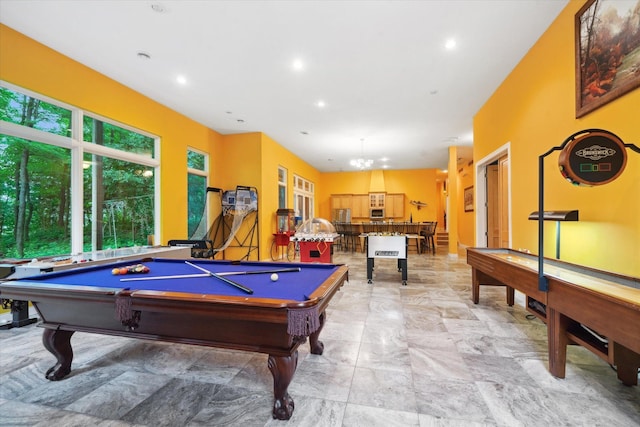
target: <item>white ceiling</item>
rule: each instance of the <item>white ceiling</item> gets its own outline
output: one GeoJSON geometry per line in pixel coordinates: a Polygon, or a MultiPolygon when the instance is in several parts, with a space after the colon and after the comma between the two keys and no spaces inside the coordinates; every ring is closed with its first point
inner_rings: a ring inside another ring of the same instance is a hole
{"type": "Polygon", "coordinates": [[[472,118],[569,1],[563,0],[286,1],[46,0],[0,0],[0,22],[223,134],[261,131],[322,172],[355,170],[348,160],[362,156],[375,160],[374,169],[382,168],[384,158],[389,169],[447,168],[449,145],[472,146],[472,118]],[[445,41],[454,37],[458,46],[453,50],[445,50],[445,41]],[[294,72],[293,59],[302,59],[305,68],[294,72]],[[178,74],[188,79],[185,86],[175,82],[178,74]],[[148,53],[150,60],[140,59],[138,52],[148,53]],[[321,99],[327,104],[323,109],[315,105],[321,99]]]}

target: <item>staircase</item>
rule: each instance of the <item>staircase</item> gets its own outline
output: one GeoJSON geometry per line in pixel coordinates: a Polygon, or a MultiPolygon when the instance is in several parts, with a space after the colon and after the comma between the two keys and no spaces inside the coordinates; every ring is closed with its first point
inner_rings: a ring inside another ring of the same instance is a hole
{"type": "MultiPolygon", "coordinates": [[[[448,232],[444,230],[437,230],[436,233],[435,239],[436,243],[436,247],[442,247],[447,248],[448,246],[449,239],[448,234],[448,232]]],[[[445,251],[447,250],[446,248],[445,251]]]]}

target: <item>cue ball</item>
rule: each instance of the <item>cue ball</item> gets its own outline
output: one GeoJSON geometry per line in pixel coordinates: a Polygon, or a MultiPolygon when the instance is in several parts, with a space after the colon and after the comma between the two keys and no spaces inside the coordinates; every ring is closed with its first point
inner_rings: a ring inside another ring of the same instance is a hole
{"type": "Polygon", "coordinates": [[[274,282],[278,280],[278,274],[274,273],[271,276],[271,281],[275,281],[274,282]]]}

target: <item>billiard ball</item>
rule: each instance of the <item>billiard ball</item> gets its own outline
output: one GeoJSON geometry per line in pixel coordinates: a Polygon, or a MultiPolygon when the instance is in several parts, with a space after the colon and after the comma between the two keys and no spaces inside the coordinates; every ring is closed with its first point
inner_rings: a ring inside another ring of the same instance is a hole
{"type": "Polygon", "coordinates": [[[277,273],[273,273],[271,276],[271,281],[275,281],[274,282],[278,280],[278,275],[277,273]]]}

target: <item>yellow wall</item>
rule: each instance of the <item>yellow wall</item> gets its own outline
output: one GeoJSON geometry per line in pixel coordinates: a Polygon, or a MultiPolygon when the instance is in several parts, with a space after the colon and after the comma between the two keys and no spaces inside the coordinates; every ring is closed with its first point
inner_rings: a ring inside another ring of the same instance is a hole
{"type": "MultiPolygon", "coordinates": [[[[288,169],[289,202],[293,207],[293,173],[305,178],[318,185],[319,173],[264,134],[256,133],[224,136],[177,113],[115,81],[5,26],[0,24],[0,79],[54,99],[151,133],[161,138],[160,156],[161,192],[161,239],[155,243],[164,244],[171,239],[183,239],[187,237],[187,148],[191,147],[210,154],[210,186],[232,191],[237,185],[257,187],[259,197],[260,245],[262,259],[269,258],[272,231],[275,230],[275,212],[277,208],[277,167],[281,165],[288,169]]],[[[246,254],[247,249],[231,249],[224,254],[226,259],[235,259],[246,254]]],[[[218,202],[217,196],[210,196],[212,202],[218,202]]]]}
{"type": "Polygon", "coordinates": [[[457,192],[455,205],[458,211],[457,232],[459,245],[466,247],[474,246],[475,236],[475,218],[476,202],[475,198],[473,211],[465,211],[464,206],[464,189],[474,186],[474,164],[461,164],[455,172],[457,176],[457,192]]]}
{"type": "MultiPolygon", "coordinates": [[[[187,175],[186,150],[191,147],[210,154],[210,186],[232,191],[238,185],[256,187],[259,197],[260,259],[267,259],[276,225],[275,213],[277,209],[277,169],[279,165],[287,170],[288,184],[288,207],[293,207],[293,176],[297,175],[315,183],[315,217],[330,218],[330,195],[334,193],[367,194],[371,181],[371,172],[320,173],[263,133],[222,135],[179,114],[87,67],[5,26],[0,25],[0,79],[66,103],[159,136],[162,142],[160,150],[161,172],[161,237],[156,243],[164,244],[171,239],[187,238],[187,175]]],[[[387,193],[405,193],[405,220],[413,216],[414,221],[438,220],[442,225],[445,206],[435,170],[383,171],[387,193]],[[410,199],[428,203],[428,207],[419,209],[409,204],[410,199]]],[[[246,254],[246,250],[230,248],[223,256],[228,259],[235,259],[246,254]]],[[[209,195],[211,201],[216,203],[218,195],[209,195]]],[[[211,209],[216,216],[220,210],[211,209]]]]}
{"type": "MultiPolygon", "coordinates": [[[[405,194],[404,220],[408,221],[412,216],[413,222],[432,221],[439,220],[438,212],[443,211],[442,201],[436,179],[437,169],[417,169],[413,170],[383,170],[384,182],[384,191],[389,194],[398,193],[405,194]],[[424,202],[429,205],[418,210],[416,206],[410,204],[411,200],[424,202]]],[[[331,209],[330,198],[331,194],[368,194],[370,190],[372,171],[365,171],[328,173],[321,173],[321,179],[322,185],[317,194],[319,210],[317,216],[331,220],[331,209]]],[[[397,217],[395,221],[401,221],[397,217]]],[[[375,192],[379,192],[377,188],[375,192]]]]}
{"type": "Polygon", "coordinates": [[[276,213],[278,206],[278,167],[282,167],[287,170],[287,208],[293,209],[294,205],[293,190],[293,177],[296,175],[313,183],[317,192],[321,185],[319,172],[273,140],[269,136],[262,134],[263,151],[262,162],[262,178],[263,188],[261,200],[262,222],[264,232],[262,240],[264,249],[261,254],[264,259],[268,258],[271,243],[273,238],[272,233],[277,232],[276,213]]]}
{"type": "MultiPolygon", "coordinates": [[[[152,133],[162,138],[160,151],[161,167],[161,243],[165,243],[172,238],[185,238],[187,231],[187,188],[186,159],[187,145],[211,153],[219,148],[222,141],[221,135],[159,104],[89,68],[44,46],[5,26],[0,24],[0,79],[80,108],[152,133]]],[[[213,182],[217,175],[214,167],[213,182]]]]}
{"type": "MultiPolygon", "coordinates": [[[[223,136],[40,44],[0,24],[0,79],[157,135],[161,137],[161,242],[186,236],[187,219],[186,183],[186,151],[189,146],[211,154],[211,179],[209,185],[227,190],[243,185],[258,187],[259,194],[261,259],[268,258],[277,205],[277,166],[288,169],[289,207],[293,206],[293,174],[300,175],[316,184],[316,216],[330,218],[330,195],[336,193],[369,193],[371,172],[320,173],[262,133],[223,136]]],[[[640,110],[640,90],[635,90],[579,119],[575,119],[574,90],[574,15],[584,2],[572,1],[477,114],[474,120],[474,158],[476,162],[506,143],[511,142],[512,230],[513,247],[537,250],[537,225],[526,219],[529,213],[537,209],[537,157],[579,129],[604,128],[617,134],[625,141],[640,145],[640,135],[637,120],[640,110]]],[[[545,208],[550,209],[579,209],[581,221],[562,225],[562,259],[640,277],[640,155],[628,150],[627,170],[616,181],[599,187],[577,188],[563,180],[557,170],[557,153],[546,158],[545,208]]],[[[405,217],[413,216],[414,221],[441,220],[445,201],[434,170],[384,171],[386,192],[406,193],[405,217]],[[408,203],[411,199],[426,202],[430,205],[419,211],[408,203]]],[[[457,173],[450,173],[447,191],[450,205],[447,220],[450,232],[450,253],[457,253],[457,243],[472,245],[474,214],[465,213],[460,202],[463,190],[469,184],[457,173]]],[[[554,254],[555,224],[547,223],[545,235],[545,254],[554,254]]],[[[450,150],[449,171],[456,171],[456,152],[454,146],[450,150]]]]}
{"type": "Polygon", "coordinates": [[[449,206],[447,212],[447,217],[449,240],[448,254],[456,254],[458,250],[458,243],[459,235],[458,224],[459,218],[463,218],[462,211],[462,206],[460,202],[461,195],[463,190],[460,175],[457,171],[457,146],[449,147],[448,178],[448,196],[449,206]]]}
{"type": "MultiPolygon", "coordinates": [[[[258,193],[258,213],[260,213],[261,193],[261,170],[259,166],[261,154],[261,133],[222,135],[222,143],[214,150],[210,152],[211,162],[211,170],[215,171],[214,186],[220,188],[225,191],[230,190],[235,190],[237,186],[254,187],[258,193]]],[[[222,253],[217,254],[216,259],[240,259],[246,256],[249,250],[249,246],[254,247],[259,243],[258,237],[259,228],[255,229],[255,220],[260,221],[258,214],[247,215],[230,246],[222,253]]],[[[257,251],[251,250],[250,259],[259,259],[257,251]]],[[[210,201],[220,202],[215,195],[210,201]]],[[[228,234],[227,228],[224,234],[228,234]]],[[[218,215],[220,210],[218,206],[218,215]]]]}
{"type": "Polygon", "coordinates": [[[418,169],[414,170],[396,170],[384,171],[386,190],[389,193],[405,193],[405,221],[412,217],[414,222],[433,221],[438,221],[438,213],[441,209],[439,196],[436,183],[436,169],[418,169]],[[410,200],[420,201],[428,204],[426,207],[421,207],[419,211],[416,206],[410,204],[410,200]]]}
{"type": "MultiPolygon", "coordinates": [[[[635,90],[579,119],[575,119],[575,100],[574,15],[585,2],[571,1],[536,44],[477,114],[474,121],[474,160],[478,161],[507,142],[511,142],[512,196],[512,243],[514,248],[526,248],[537,253],[537,222],[527,220],[527,215],[538,208],[538,157],[553,147],[559,146],[570,135],[583,129],[600,128],[613,132],[626,142],[640,145],[640,90],[635,90]]],[[[625,172],[616,180],[608,184],[595,187],[576,187],[563,180],[557,168],[558,151],[545,158],[545,210],[579,209],[580,222],[561,224],[561,259],[574,263],[640,277],[640,155],[627,149],[628,160],[625,172]]],[[[545,223],[545,256],[555,257],[555,222],[545,223]]]]}

